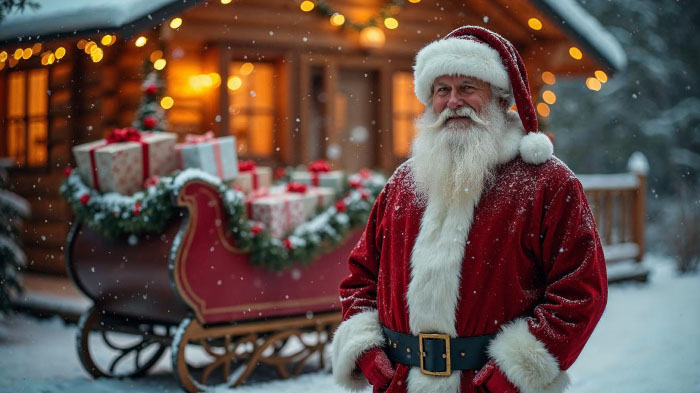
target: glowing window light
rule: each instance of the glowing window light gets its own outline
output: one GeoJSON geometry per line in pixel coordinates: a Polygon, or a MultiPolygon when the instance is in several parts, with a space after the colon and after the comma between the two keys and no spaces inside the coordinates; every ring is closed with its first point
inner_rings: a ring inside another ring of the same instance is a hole
{"type": "Polygon", "coordinates": [[[55,54],[56,59],[60,59],[64,57],[66,53],[66,49],[62,47],[60,47],[56,49],[55,54]]]}
{"type": "Polygon", "coordinates": [[[550,109],[548,105],[545,103],[539,102],[536,107],[537,108],[537,112],[543,117],[548,117],[550,113],[550,109]]]}
{"type": "Polygon", "coordinates": [[[409,0],[410,3],[414,3],[415,4],[420,2],[422,0],[409,0]]]}
{"type": "Polygon", "coordinates": [[[385,18],[384,23],[385,27],[392,30],[397,28],[399,24],[397,19],[396,19],[392,17],[387,17],[389,18],[385,18]]]}
{"type": "Polygon", "coordinates": [[[586,79],[586,86],[591,90],[595,91],[599,91],[602,87],[601,82],[596,78],[590,77],[586,79]]]}
{"type": "Polygon", "coordinates": [[[223,5],[229,4],[233,1],[231,0],[221,0],[221,4],[225,4],[223,5]]]}
{"type": "Polygon", "coordinates": [[[163,52],[160,50],[155,50],[150,54],[149,59],[152,62],[154,62],[159,59],[163,57],[163,52]]]}
{"type": "Polygon", "coordinates": [[[173,98],[169,96],[166,96],[161,99],[160,104],[162,108],[167,110],[168,109],[172,108],[174,104],[174,100],[173,98]]]}
{"type": "Polygon", "coordinates": [[[240,77],[236,76],[233,76],[228,79],[227,84],[228,89],[233,90],[238,90],[242,85],[242,81],[240,77]]]}
{"type": "Polygon", "coordinates": [[[315,6],[315,5],[312,1],[306,0],[300,4],[300,9],[305,12],[307,12],[312,11],[315,6]]]}
{"type": "Polygon", "coordinates": [[[178,28],[182,25],[182,19],[178,17],[174,18],[173,18],[170,23],[170,27],[173,29],[177,29],[178,28]]]}
{"type": "Polygon", "coordinates": [[[154,68],[157,70],[161,70],[165,67],[167,63],[165,59],[161,58],[159,59],[157,59],[153,64],[154,68]]]}
{"type": "Polygon", "coordinates": [[[345,22],[345,18],[342,14],[338,13],[334,13],[330,18],[330,23],[335,26],[340,26],[344,24],[345,22]]]}
{"type": "Polygon", "coordinates": [[[102,49],[98,47],[96,47],[90,52],[90,56],[93,62],[97,63],[101,61],[102,60],[104,55],[102,49]]]}
{"type": "Polygon", "coordinates": [[[216,87],[220,86],[221,82],[221,78],[219,74],[217,73],[211,73],[207,75],[211,87],[216,87]]]}
{"type": "Polygon", "coordinates": [[[552,72],[546,71],[542,73],[541,77],[544,83],[551,85],[555,84],[556,80],[556,79],[555,75],[552,72]]]}
{"type": "Polygon", "coordinates": [[[600,70],[598,70],[594,72],[596,78],[602,83],[606,83],[608,79],[607,75],[604,71],[600,70]]]}
{"type": "Polygon", "coordinates": [[[571,57],[577,60],[578,60],[582,59],[583,55],[580,49],[576,47],[570,47],[569,49],[569,53],[571,57]]]}
{"type": "Polygon", "coordinates": [[[13,58],[16,60],[18,60],[22,58],[23,54],[23,50],[20,48],[18,48],[14,53],[13,58]]]}
{"type": "Polygon", "coordinates": [[[23,51],[23,53],[22,58],[26,60],[27,59],[29,59],[32,55],[32,49],[30,48],[25,48],[23,51]]]}
{"type": "Polygon", "coordinates": [[[362,47],[369,48],[380,48],[384,46],[385,40],[385,35],[383,31],[377,27],[371,26],[365,28],[361,30],[360,35],[360,43],[362,47]]]}
{"type": "Polygon", "coordinates": [[[528,19],[528,25],[531,29],[536,30],[541,30],[543,26],[541,21],[537,18],[533,18],[535,17],[528,19]]]}
{"type": "Polygon", "coordinates": [[[240,73],[245,76],[250,74],[252,73],[254,69],[254,65],[252,63],[248,62],[246,63],[244,63],[240,68],[240,73]]]}
{"type": "Polygon", "coordinates": [[[146,37],[145,36],[141,36],[137,38],[135,42],[135,46],[139,47],[143,47],[147,42],[148,41],[146,37]]]}
{"type": "Polygon", "coordinates": [[[5,64],[4,60],[3,62],[0,62],[0,71],[4,69],[5,65],[5,64]]]}
{"type": "Polygon", "coordinates": [[[542,96],[543,99],[547,104],[552,105],[556,102],[557,97],[556,97],[555,93],[550,90],[547,90],[543,91],[542,96]]]}

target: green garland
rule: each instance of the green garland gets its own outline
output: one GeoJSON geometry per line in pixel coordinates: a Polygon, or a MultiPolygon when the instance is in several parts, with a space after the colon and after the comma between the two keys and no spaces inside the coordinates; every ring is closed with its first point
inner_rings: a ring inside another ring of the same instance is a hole
{"type": "Polygon", "coordinates": [[[182,186],[190,180],[201,180],[211,185],[219,191],[227,216],[228,229],[234,237],[237,247],[251,254],[251,262],[275,271],[290,267],[297,263],[307,263],[324,250],[340,241],[350,228],[365,224],[367,217],[375,199],[384,186],[385,179],[380,175],[368,173],[351,175],[350,182],[355,188],[346,185],[345,191],[335,204],[296,228],[283,239],[272,238],[260,225],[248,219],[245,213],[245,199],[243,194],[224,185],[219,179],[197,169],[188,169],[174,175],[159,178],[155,184],[131,196],[109,193],[102,194],[84,184],[77,171],[67,171],[67,177],[61,187],[61,194],[74,209],[77,219],[106,237],[137,236],[141,234],[163,232],[170,220],[181,211],[171,202],[176,198],[182,186]]]}
{"type": "MultiPolygon", "coordinates": [[[[381,22],[386,18],[396,14],[405,4],[406,0],[390,0],[381,8],[376,16],[363,23],[359,23],[349,20],[346,15],[346,21],[343,25],[343,27],[348,27],[358,31],[360,31],[366,27],[383,25],[381,22]]],[[[326,17],[330,17],[339,12],[330,6],[326,0],[315,0],[315,11],[320,14],[326,17]]]]}

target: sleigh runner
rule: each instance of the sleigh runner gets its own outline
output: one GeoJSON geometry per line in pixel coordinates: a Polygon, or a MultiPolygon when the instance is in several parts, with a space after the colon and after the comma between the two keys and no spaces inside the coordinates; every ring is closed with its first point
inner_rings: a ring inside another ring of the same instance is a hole
{"type": "MultiPolygon", "coordinates": [[[[133,235],[107,236],[79,219],[68,236],[66,255],[68,273],[74,283],[95,305],[80,318],[77,340],[79,357],[86,370],[94,377],[140,376],[152,368],[170,347],[173,373],[186,391],[202,391],[211,386],[236,386],[242,384],[259,365],[273,368],[282,379],[300,373],[305,367],[324,366],[324,349],[340,319],[337,284],[346,274],[346,258],[361,236],[361,227],[351,228],[333,244],[327,240],[323,251],[306,264],[278,271],[251,262],[256,251],[238,246],[240,241],[230,229],[230,209],[217,184],[195,177],[178,186],[172,202],[177,212],[160,232],[143,234],[136,239],[133,235]]],[[[361,198],[354,189],[355,198],[361,198]]],[[[363,200],[368,206],[372,200],[363,200]]]]}

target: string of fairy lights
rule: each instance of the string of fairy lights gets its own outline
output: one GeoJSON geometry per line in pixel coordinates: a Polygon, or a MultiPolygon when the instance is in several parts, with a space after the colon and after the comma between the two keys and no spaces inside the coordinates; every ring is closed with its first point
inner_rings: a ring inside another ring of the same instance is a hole
{"type": "MultiPolygon", "coordinates": [[[[365,48],[382,48],[386,39],[383,28],[393,31],[399,27],[398,15],[407,3],[418,4],[422,0],[387,0],[374,16],[361,22],[352,19],[333,7],[328,0],[304,0],[299,3],[300,10],[307,13],[313,11],[323,18],[327,18],[331,25],[341,29],[349,29],[359,32],[360,45],[365,48]]],[[[38,55],[43,66],[50,66],[61,61],[67,54],[66,48],[62,46],[52,49],[45,49],[43,43],[36,43],[29,47],[19,47],[12,51],[0,50],[0,71],[6,68],[14,68],[22,61],[27,61],[38,55]]],[[[82,38],[76,43],[77,49],[85,53],[95,63],[99,63],[104,58],[106,49],[117,42],[117,35],[107,34],[97,41],[82,38]]],[[[535,108],[540,115],[547,118],[550,113],[550,106],[556,103],[557,97],[549,87],[545,87],[541,92],[535,108]]],[[[191,76],[189,81],[194,89],[217,87],[222,83],[218,74],[211,73],[191,76]]],[[[586,78],[585,84],[591,91],[599,91],[609,78],[603,70],[596,70],[593,76],[586,78]]],[[[161,50],[154,50],[149,57],[154,70],[163,70],[168,63],[161,50]]],[[[552,86],[556,83],[556,76],[551,71],[544,71],[540,76],[545,85],[552,86]]],[[[528,19],[528,27],[536,32],[545,27],[540,19],[533,17],[528,19]]],[[[573,45],[567,52],[574,60],[583,60],[583,51],[573,45]]],[[[241,85],[241,78],[233,75],[227,82],[227,87],[233,91],[241,85]]],[[[183,19],[179,16],[171,19],[168,24],[171,29],[177,30],[184,24],[183,19]]],[[[139,36],[133,40],[133,44],[140,48],[145,46],[149,40],[146,36],[139,36]]],[[[170,109],[174,104],[172,97],[165,96],[161,101],[161,106],[165,109],[170,109]]],[[[247,74],[252,73],[252,63],[245,63],[244,67],[247,74]]],[[[219,0],[222,5],[230,4],[235,0],[219,0]]]]}

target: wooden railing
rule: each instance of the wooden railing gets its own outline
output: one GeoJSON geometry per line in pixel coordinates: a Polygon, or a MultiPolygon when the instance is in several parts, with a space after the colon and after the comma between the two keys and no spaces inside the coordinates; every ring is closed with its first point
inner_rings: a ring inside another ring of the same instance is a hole
{"type": "Polygon", "coordinates": [[[641,153],[634,153],[628,162],[629,173],[611,174],[599,174],[577,175],[583,186],[592,209],[603,247],[606,260],[609,266],[617,262],[633,260],[641,263],[645,249],[645,242],[644,238],[646,201],[645,200],[646,178],[648,167],[646,159],[641,153]]]}

